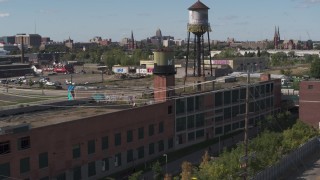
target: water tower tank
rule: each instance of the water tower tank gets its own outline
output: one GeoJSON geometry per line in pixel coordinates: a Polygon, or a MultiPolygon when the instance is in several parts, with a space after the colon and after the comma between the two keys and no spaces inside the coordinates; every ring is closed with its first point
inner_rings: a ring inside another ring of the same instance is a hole
{"type": "Polygon", "coordinates": [[[199,34],[212,31],[211,30],[210,25],[208,19],[208,12],[209,8],[206,5],[199,1],[198,1],[190,7],[188,8],[189,12],[189,16],[188,31],[193,33],[195,34],[199,34]]]}
{"type": "Polygon", "coordinates": [[[154,52],[154,68],[153,73],[156,74],[162,74],[164,75],[175,74],[174,57],[174,52],[170,49],[160,49],[155,51],[154,52]]]}

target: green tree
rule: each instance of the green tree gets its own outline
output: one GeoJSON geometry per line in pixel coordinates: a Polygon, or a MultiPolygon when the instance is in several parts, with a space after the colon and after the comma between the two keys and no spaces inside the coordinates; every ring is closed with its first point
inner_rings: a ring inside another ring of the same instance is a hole
{"type": "Polygon", "coordinates": [[[292,58],[295,57],[295,51],[290,51],[289,53],[288,51],[288,56],[292,58]]]}
{"type": "Polygon", "coordinates": [[[145,59],[143,60],[148,59],[149,53],[145,51],[144,51],[141,49],[135,49],[133,52],[131,59],[132,57],[132,59],[130,63],[128,64],[131,65],[138,65],[140,64],[140,60],[145,59]]]}
{"type": "Polygon", "coordinates": [[[34,81],[30,78],[28,82],[28,84],[31,88],[34,84],[34,81]]]}
{"type": "Polygon", "coordinates": [[[316,136],[319,135],[319,132],[310,126],[306,124],[299,120],[298,120],[296,124],[294,124],[292,128],[284,131],[283,134],[283,141],[282,143],[284,147],[284,151],[287,152],[289,152],[296,148],[300,145],[306,142],[311,138],[316,136]]]}
{"type": "Polygon", "coordinates": [[[143,172],[141,171],[139,171],[134,173],[128,177],[128,180],[140,180],[143,172]]]}
{"type": "Polygon", "coordinates": [[[270,57],[270,53],[269,53],[265,50],[263,50],[260,55],[262,57],[270,57]]]}
{"type": "Polygon", "coordinates": [[[257,55],[257,57],[261,57],[261,54],[260,47],[257,47],[257,52],[258,50],[257,55]]]}
{"type": "Polygon", "coordinates": [[[21,87],[23,83],[23,82],[20,78],[18,81],[18,83],[21,87]]]}
{"type": "Polygon", "coordinates": [[[315,60],[311,63],[310,73],[310,76],[316,78],[320,78],[320,60],[319,58],[315,60]]]}
{"type": "Polygon", "coordinates": [[[64,60],[68,61],[75,60],[76,56],[76,54],[72,53],[67,53],[63,55],[62,58],[64,60]]]}
{"type": "Polygon", "coordinates": [[[229,48],[226,49],[222,51],[221,52],[218,56],[217,54],[218,58],[228,58],[237,57],[238,55],[238,54],[235,49],[229,48]]]}
{"type": "Polygon", "coordinates": [[[162,180],[163,178],[163,170],[158,160],[157,162],[155,162],[152,166],[152,170],[154,175],[153,178],[155,180],[162,180]]]}
{"type": "Polygon", "coordinates": [[[276,53],[271,55],[271,65],[274,66],[282,66],[287,61],[287,57],[286,53],[282,52],[278,52],[276,53]]]}

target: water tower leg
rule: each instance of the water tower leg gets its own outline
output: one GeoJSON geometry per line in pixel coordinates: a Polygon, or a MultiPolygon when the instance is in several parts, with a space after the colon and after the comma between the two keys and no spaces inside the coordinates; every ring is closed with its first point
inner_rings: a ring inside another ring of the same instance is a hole
{"type": "MultiPolygon", "coordinates": [[[[187,51],[186,60],[185,71],[184,86],[186,84],[186,80],[188,72],[188,68],[189,56],[189,52],[190,38],[190,32],[188,32],[187,45],[187,51]]],[[[184,90],[185,92],[185,89],[184,90]]]]}
{"type": "Polygon", "coordinates": [[[197,66],[197,74],[199,78],[201,75],[201,35],[197,35],[197,42],[196,46],[197,46],[196,52],[197,66]]]}
{"type": "Polygon", "coordinates": [[[203,71],[202,74],[203,72],[203,77],[205,77],[205,70],[204,55],[204,35],[200,36],[203,38],[201,38],[201,42],[202,46],[201,44],[202,58],[202,67],[203,71]]]}
{"type": "Polygon", "coordinates": [[[193,43],[194,47],[194,59],[193,72],[193,76],[195,76],[196,62],[196,35],[194,35],[194,45],[193,43]]]}
{"type": "Polygon", "coordinates": [[[210,43],[210,39],[209,32],[207,32],[208,36],[208,47],[209,51],[208,49],[209,53],[210,67],[211,76],[213,76],[212,65],[211,51],[210,43]]]}

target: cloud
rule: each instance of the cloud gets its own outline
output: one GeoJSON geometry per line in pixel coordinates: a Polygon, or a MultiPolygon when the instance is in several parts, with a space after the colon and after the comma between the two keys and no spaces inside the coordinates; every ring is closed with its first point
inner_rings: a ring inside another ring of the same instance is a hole
{"type": "MultiPolygon", "coordinates": [[[[8,13],[0,13],[0,18],[7,17],[11,15],[8,13]]],[[[1,1],[2,0],[0,0],[0,1],[1,1]]]]}
{"type": "Polygon", "coordinates": [[[5,2],[9,0],[0,0],[0,4],[1,2],[5,2]]]}

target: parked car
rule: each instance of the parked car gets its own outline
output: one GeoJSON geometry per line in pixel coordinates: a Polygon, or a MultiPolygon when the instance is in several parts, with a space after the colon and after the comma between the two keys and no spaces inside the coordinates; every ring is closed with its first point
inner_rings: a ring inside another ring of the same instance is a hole
{"type": "Polygon", "coordinates": [[[55,86],[55,83],[53,82],[47,81],[46,80],[45,85],[50,86],[55,86]]]}
{"type": "Polygon", "coordinates": [[[1,80],[1,84],[8,84],[10,82],[8,80],[4,79],[5,80],[1,80]]]}

